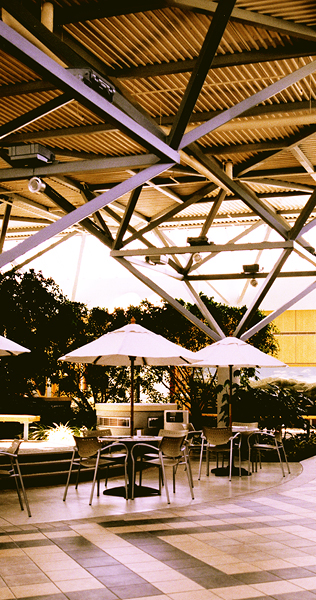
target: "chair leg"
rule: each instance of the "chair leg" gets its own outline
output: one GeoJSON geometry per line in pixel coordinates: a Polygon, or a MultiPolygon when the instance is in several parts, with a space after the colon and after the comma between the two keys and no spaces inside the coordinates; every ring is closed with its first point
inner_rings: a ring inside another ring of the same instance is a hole
{"type": "Polygon", "coordinates": [[[108,475],[109,469],[108,465],[106,466],[105,477],[105,488],[107,488],[108,479],[108,475]]]}
{"type": "MultiPolygon", "coordinates": [[[[128,493],[129,495],[128,486],[128,475],[127,464],[127,460],[124,461],[124,466],[125,484],[125,497],[127,501],[128,499],[128,493]]],[[[134,484],[134,477],[132,476],[133,477],[132,482],[133,482],[132,485],[134,484]]],[[[133,489],[133,493],[134,495],[134,491],[133,489]]]]}
{"type": "Polygon", "coordinates": [[[261,456],[261,452],[262,451],[258,450],[259,464],[260,469],[262,469],[262,463],[261,456]]]}
{"type": "Polygon", "coordinates": [[[26,493],[22,476],[18,460],[16,457],[16,466],[18,474],[24,500],[28,514],[29,517],[31,517],[31,514],[29,505],[26,493]]]}
{"type": "Polygon", "coordinates": [[[66,485],[64,493],[63,500],[64,502],[66,499],[67,493],[70,481],[71,474],[74,460],[76,450],[74,450],[73,453],[69,469],[66,485]]]}
{"type": "Polygon", "coordinates": [[[280,464],[283,476],[284,478],[285,476],[285,474],[283,464],[281,457],[280,451],[279,448],[277,441],[276,443],[276,448],[280,464]]]}
{"type": "Polygon", "coordinates": [[[286,453],[284,447],[283,442],[281,442],[281,447],[283,451],[285,461],[288,471],[289,475],[290,473],[290,469],[289,464],[288,462],[286,453]]]}
{"type": "Polygon", "coordinates": [[[90,497],[89,501],[89,505],[93,505],[92,504],[94,489],[97,477],[98,477],[98,472],[100,456],[100,449],[98,452],[95,466],[93,479],[91,489],[90,497]]]}
{"type": "Polygon", "coordinates": [[[141,456],[140,459],[139,477],[139,486],[143,485],[142,484],[142,478],[143,462],[143,456],[141,456]]]}
{"type": "Polygon", "coordinates": [[[194,484],[192,472],[190,458],[190,454],[191,453],[187,452],[185,454],[186,467],[186,471],[187,469],[190,477],[191,484],[191,487],[194,488],[194,484]]]}
{"type": "Polygon", "coordinates": [[[159,495],[161,495],[162,491],[163,484],[162,479],[162,469],[160,464],[159,467],[159,495]]]}
{"type": "Polygon", "coordinates": [[[199,468],[198,479],[199,481],[201,478],[201,472],[203,456],[204,446],[204,439],[202,439],[201,449],[200,454],[199,468]]]}
{"type": "Polygon", "coordinates": [[[21,510],[23,511],[24,509],[24,507],[20,489],[19,486],[18,479],[17,481],[18,475],[18,474],[15,470],[14,466],[12,464],[12,469],[11,471],[12,475],[11,475],[14,479],[15,486],[17,493],[21,510]]]}
{"type": "Polygon", "coordinates": [[[233,440],[231,440],[230,443],[229,461],[229,481],[231,481],[232,475],[233,456],[233,440]]]}
{"type": "Polygon", "coordinates": [[[206,476],[209,476],[209,446],[207,442],[206,445],[206,476]]]}
{"type": "Polygon", "coordinates": [[[164,482],[165,492],[166,490],[167,503],[170,504],[170,499],[169,494],[168,487],[165,470],[162,453],[160,453],[160,460],[162,473],[162,477],[164,482]]]}
{"type": "MultiPolygon", "coordinates": [[[[135,490],[135,486],[136,468],[136,462],[134,457],[132,453],[132,472],[131,491],[131,499],[134,500],[135,490]]],[[[126,477],[127,479],[127,475],[126,470],[125,468],[126,477]]]]}
{"type": "Polygon", "coordinates": [[[191,494],[192,499],[194,499],[193,486],[192,475],[190,463],[189,459],[186,454],[185,452],[184,454],[184,458],[186,466],[186,471],[191,494]]]}
{"type": "Polygon", "coordinates": [[[239,462],[239,477],[243,476],[242,475],[242,468],[241,464],[242,466],[241,452],[241,448],[240,446],[238,450],[239,462]]]}
{"type": "Polygon", "coordinates": [[[77,490],[79,482],[80,473],[81,469],[81,459],[79,459],[79,461],[77,473],[75,488],[77,490]]]}

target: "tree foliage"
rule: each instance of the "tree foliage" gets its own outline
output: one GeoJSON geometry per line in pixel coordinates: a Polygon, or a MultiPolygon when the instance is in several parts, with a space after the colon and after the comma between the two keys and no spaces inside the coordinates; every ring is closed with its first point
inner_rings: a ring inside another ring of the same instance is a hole
{"type": "MultiPolygon", "coordinates": [[[[145,300],[137,306],[131,306],[127,309],[117,308],[111,313],[106,308],[96,307],[89,310],[84,303],[73,302],[68,299],[53,280],[31,270],[24,273],[12,271],[0,275],[0,333],[29,348],[31,353],[0,360],[1,412],[9,412],[4,404],[9,401],[18,413],[28,398],[29,412],[36,393],[44,395],[47,379],[59,386],[59,395],[69,395],[88,426],[95,417],[92,409],[94,402],[117,401],[129,401],[130,371],[127,367],[104,367],[63,362],[57,360],[64,354],[130,322],[133,316],[137,323],[192,351],[196,351],[210,343],[209,337],[167,303],[162,302],[156,306],[145,300]]],[[[216,379],[211,373],[200,369],[151,368],[137,368],[136,387],[136,402],[144,394],[152,401],[160,401],[165,397],[160,390],[162,383],[173,401],[178,401],[190,409],[197,420],[205,410],[215,410],[214,405],[218,389],[216,379]]],[[[245,312],[247,307],[235,308],[218,303],[202,294],[203,301],[226,335],[233,335],[235,328],[245,312]]],[[[249,341],[263,351],[276,354],[277,348],[272,325],[267,325],[249,341]]],[[[197,306],[180,301],[184,307],[203,321],[197,306]]],[[[261,320],[263,315],[258,310],[250,326],[261,320]]]]}
{"type": "Polygon", "coordinates": [[[287,385],[285,380],[281,384],[279,380],[271,381],[263,381],[258,380],[257,382],[243,382],[243,385],[234,384],[232,400],[232,406],[233,420],[250,422],[257,421],[260,427],[269,429],[292,428],[304,428],[305,424],[304,417],[311,409],[313,402],[300,388],[292,385],[287,385]]]}

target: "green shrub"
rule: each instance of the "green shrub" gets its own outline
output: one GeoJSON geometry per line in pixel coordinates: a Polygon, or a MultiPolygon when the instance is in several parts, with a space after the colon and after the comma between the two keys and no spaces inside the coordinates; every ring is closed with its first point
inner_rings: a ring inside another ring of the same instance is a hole
{"type": "Polygon", "coordinates": [[[287,437],[283,441],[286,453],[289,461],[296,462],[309,458],[316,455],[316,432],[312,431],[309,437],[306,433],[301,433],[287,437]]]}

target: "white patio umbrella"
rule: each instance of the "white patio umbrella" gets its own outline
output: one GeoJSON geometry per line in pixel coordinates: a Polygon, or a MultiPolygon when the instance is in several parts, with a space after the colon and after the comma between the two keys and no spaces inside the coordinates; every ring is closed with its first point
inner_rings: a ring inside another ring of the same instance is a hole
{"type": "Polygon", "coordinates": [[[1,336],[0,337],[0,357],[6,356],[13,355],[17,356],[18,355],[25,352],[30,352],[30,350],[16,343],[5,337],[1,336]]]}
{"type": "Polygon", "coordinates": [[[230,398],[231,400],[232,392],[233,367],[239,368],[248,367],[286,367],[287,365],[279,360],[265,353],[236,337],[227,337],[206,347],[195,353],[196,360],[194,366],[198,366],[229,367],[230,391],[230,398]]]}
{"type": "Polygon", "coordinates": [[[157,366],[182,365],[180,366],[189,365],[195,361],[195,354],[168,340],[162,336],[154,333],[147,329],[135,323],[132,323],[121,328],[110,332],[60,358],[62,360],[70,362],[85,363],[90,363],[99,365],[116,366],[131,366],[131,435],[133,435],[134,425],[134,366],[144,366],[148,365],[157,366]]]}
{"type": "Polygon", "coordinates": [[[242,367],[286,367],[286,364],[236,337],[226,337],[217,342],[210,345],[202,349],[194,354],[200,366],[218,366],[225,367],[229,366],[242,367]]]}

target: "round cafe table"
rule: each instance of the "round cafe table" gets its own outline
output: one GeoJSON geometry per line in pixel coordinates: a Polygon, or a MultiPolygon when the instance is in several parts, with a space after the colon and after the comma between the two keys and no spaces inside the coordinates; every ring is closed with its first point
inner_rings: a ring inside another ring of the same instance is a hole
{"type": "MultiPolygon", "coordinates": [[[[256,427],[251,424],[247,425],[245,422],[243,425],[232,425],[232,434],[240,433],[242,437],[241,444],[243,444],[251,434],[258,432],[260,428],[256,427]]],[[[227,467],[223,467],[215,468],[210,471],[219,477],[224,476],[229,476],[229,464],[227,467]]],[[[232,476],[239,476],[239,468],[232,464],[232,476]]],[[[241,470],[241,476],[251,476],[251,472],[246,469],[242,467],[241,470]]],[[[234,454],[231,459],[234,460],[234,454]]]]}
{"type": "MultiPolygon", "coordinates": [[[[132,486],[132,458],[131,454],[133,447],[137,444],[150,444],[158,447],[159,441],[162,439],[161,436],[145,436],[99,436],[100,442],[104,442],[104,446],[112,442],[121,442],[125,444],[128,450],[127,466],[128,480],[128,497],[131,498],[132,486]]],[[[159,495],[159,489],[143,486],[135,486],[134,493],[134,497],[141,497],[155,495],[159,495]]],[[[103,491],[103,495],[112,495],[125,497],[125,486],[117,486],[103,491]]]]}

